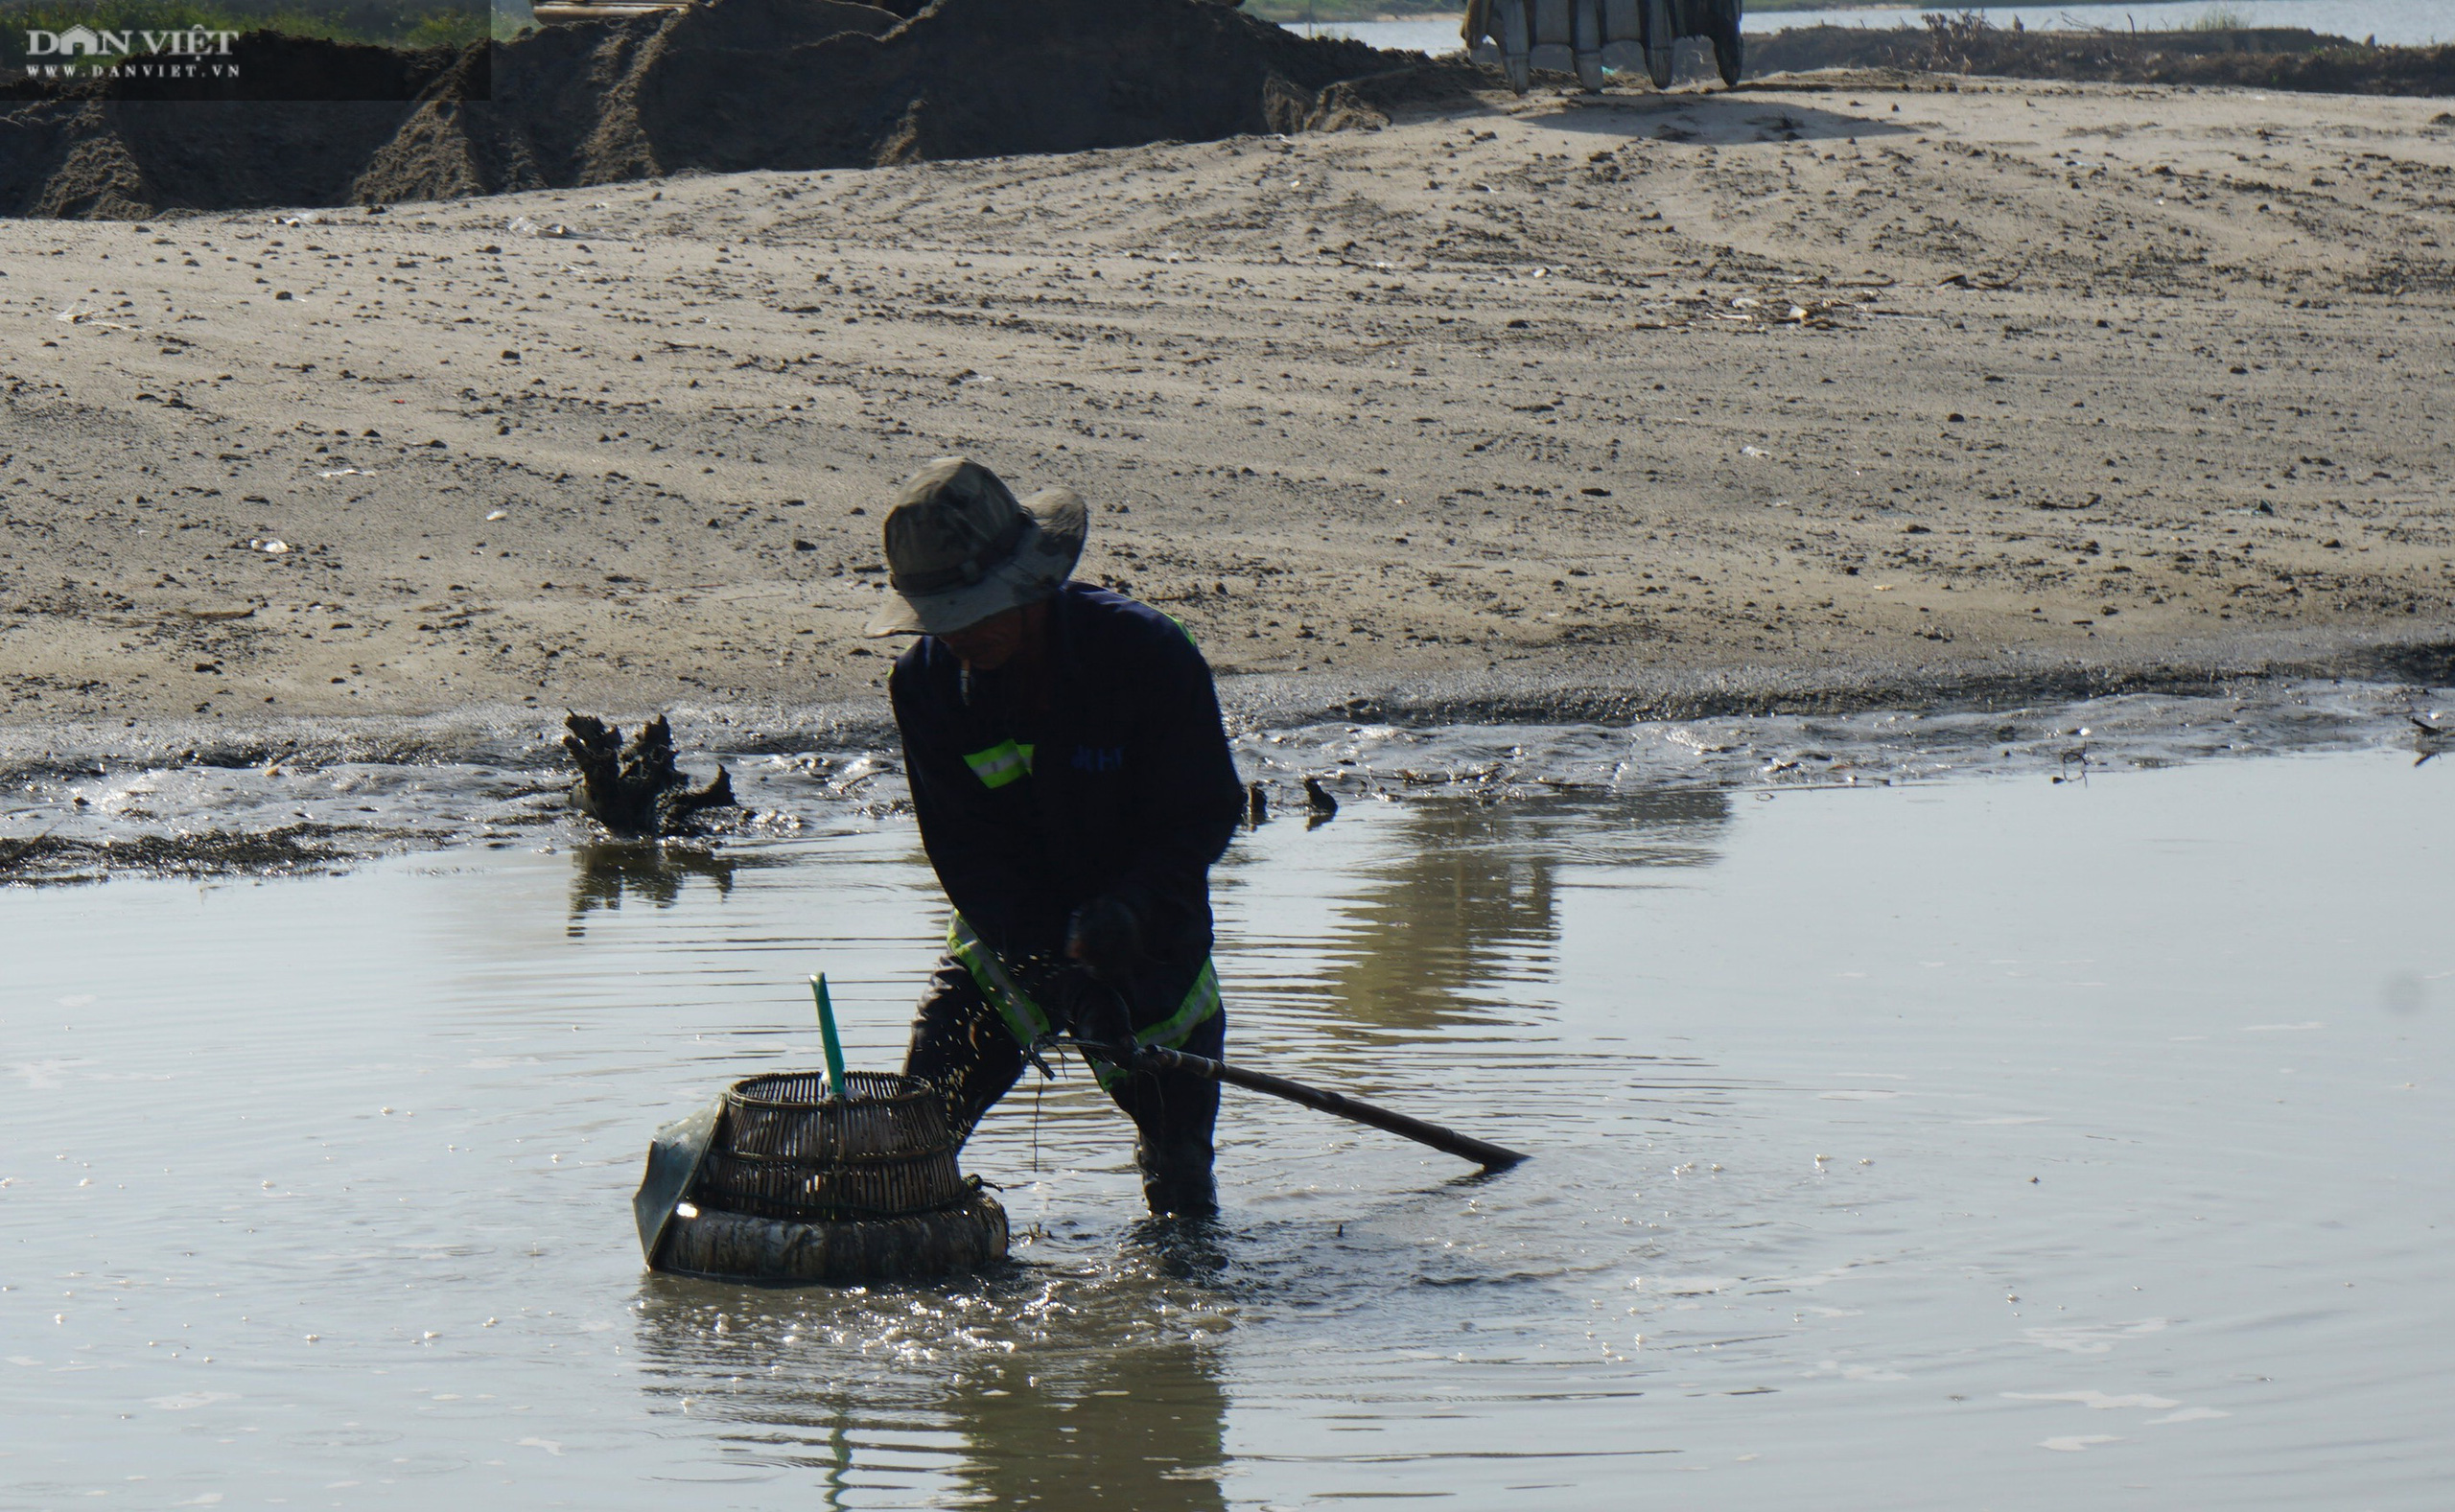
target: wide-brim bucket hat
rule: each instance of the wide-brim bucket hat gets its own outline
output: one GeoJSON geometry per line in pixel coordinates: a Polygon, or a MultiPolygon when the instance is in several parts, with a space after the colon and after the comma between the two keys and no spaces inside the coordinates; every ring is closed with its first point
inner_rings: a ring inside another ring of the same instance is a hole
{"type": "Polygon", "coordinates": [[[1087,509],[1080,496],[1063,486],[1044,489],[1019,500],[994,473],[969,458],[956,456],[935,459],[906,480],[885,519],[883,532],[893,597],[865,632],[871,638],[914,634],[942,635],[961,630],[999,613],[1049,597],[1070,575],[1083,553],[1087,532],[1087,509]]]}

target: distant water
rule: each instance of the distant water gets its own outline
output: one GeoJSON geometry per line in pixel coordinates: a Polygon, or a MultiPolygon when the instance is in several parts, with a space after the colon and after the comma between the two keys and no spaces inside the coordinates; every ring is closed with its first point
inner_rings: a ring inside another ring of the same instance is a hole
{"type": "MultiPolygon", "coordinates": [[[[2225,10],[2254,27],[2304,27],[2322,33],[2405,46],[2455,40],[2455,0],[2232,0],[2220,6],[2206,0],[2188,0],[2178,4],[1980,7],[1995,25],[2008,27],[2016,20],[2032,30],[2165,30],[2188,28],[2214,10],[2225,10]]],[[[1383,48],[1442,53],[1460,49],[1458,20],[1445,19],[1322,24],[1291,23],[1292,29],[1321,35],[1353,36],[1383,48]]],[[[1804,26],[1837,25],[1887,27],[1918,24],[1919,8],[1777,12],[1745,15],[1744,30],[1756,34],[1804,26]]],[[[1966,10],[1958,4],[1925,9],[1966,10]]]]}

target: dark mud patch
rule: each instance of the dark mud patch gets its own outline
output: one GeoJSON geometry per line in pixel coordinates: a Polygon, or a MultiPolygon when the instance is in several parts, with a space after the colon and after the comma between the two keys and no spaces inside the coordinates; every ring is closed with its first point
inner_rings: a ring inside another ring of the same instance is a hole
{"type": "MultiPolygon", "coordinates": [[[[1353,81],[1410,70],[1409,99],[1439,91],[1414,55],[1384,54],[1353,40],[1309,39],[1207,0],[938,0],[908,21],[877,8],[821,0],[711,0],[690,10],[637,19],[559,26],[456,55],[404,53],[255,33],[239,44],[281,77],[382,73],[400,100],[255,101],[144,99],[144,84],[0,79],[0,214],[131,219],[170,211],[427,200],[706,173],[819,170],[1122,147],[1379,123],[1388,90],[1353,81]]],[[[1445,65],[1453,90],[1482,77],[1463,62],[1445,65]]]]}
{"type": "Polygon", "coordinates": [[[335,872],[367,855],[388,837],[384,830],[322,824],[299,824],[255,832],[212,830],[195,833],[137,833],[95,839],[43,835],[17,838],[0,837],[0,884],[98,881],[113,873],[169,876],[275,875],[335,872]]]}
{"type": "Polygon", "coordinates": [[[2310,92],[2429,97],[2455,94],[2455,46],[2378,47],[2304,29],[2268,28],[2188,32],[2018,31],[1993,26],[1976,14],[1929,17],[1926,26],[1884,29],[1831,26],[1797,28],[1747,38],[1750,76],[1832,68],[1897,70],[1903,73],[2176,85],[2231,86],[2310,92]]]}

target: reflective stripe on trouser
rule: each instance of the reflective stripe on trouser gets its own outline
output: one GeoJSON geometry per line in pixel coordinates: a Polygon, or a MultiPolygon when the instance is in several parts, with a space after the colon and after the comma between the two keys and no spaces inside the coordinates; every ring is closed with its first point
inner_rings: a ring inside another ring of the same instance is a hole
{"type": "Polygon", "coordinates": [[[962,758],[990,790],[998,789],[1031,774],[1035,747],[1009,739],[978,752],[968,754],[962,758]]]}
{"type": "Polygon", "coordinates": [[[1027,1051],[1051,1030],[1046,1014],[1006,969],[994,951],[980,940],[959,913],[952,918],[947,949],[965,967],[985,999],[997,1011],[1012,1035],[1027,1051]]]}
{"type": "MultiPolygon", "coordinates": [[[[1046,1012],[1025,992],[989,946],[977,937],[960,915],[954,916],[947,942],[949,953],[964,965],[985,999],[995,1008],[1011,1034],[1027,1050],[1051,1030],[1046,1012]]],[[[1221,1011],[1223,1005],[1213,962],[1205,959],[1182,1000],[1168,1017],[1134,1032],[1137,1045],[1181,1046],[1194,1028],[1221,1011]]],[[[1116,1072],[1105,1067],[1099,1076],[1102,1086],[1109,1085],[1116,1072]]]]}
{"type": "MultiPolygon", "coordinates": [[[[1030,1066],[1005,1020],[962,962],[948,954],[933,969],[917,1008],[903,1070],[945,1093],[957,1137],[968,1137],[990,1108],[1008,1096],[1030,1066]]],[[[1153,1212],[1199,1213],[1216,1205],[1210,1175],[1220,1083],[1183,1073],[1160,1072],[1119,1077],[1104,1090],[1136,1128],[1135,1154],[1153,1212]]],[[[1178,1048],[1213,1058],[1222,1057],[1228,1014],[1223,1009],[1195,1024],[1178,1048]]]]}

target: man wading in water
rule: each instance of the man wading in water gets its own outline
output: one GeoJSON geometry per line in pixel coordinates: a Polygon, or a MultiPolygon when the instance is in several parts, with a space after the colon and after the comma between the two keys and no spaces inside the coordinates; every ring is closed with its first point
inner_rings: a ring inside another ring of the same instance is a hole
{"type": "MultiPolygon", "coordinates": [[[[1213,968],[1207,872],[1232,835],[1243,804],[1207,663],[1173,618],[1120,594],[1067,581],[1086,545],[1087,506],[1070,489],[1049,488],[1019,502],[996,475],[964,458],[942,458],[910,477],[884,522],[885,551],[897,598],[866,633],[921,637],[897,662],[889,684],[923,842],[957,917],[918,1010],[904,1071],[947,1091],[962,1136],[1016,1082],[1041,1038],[1060,1032],[1097,1045],[1162,1045],[1215,1058],[1223,1053],[1224,1016],[1213,968]]],[[[1203,1216],[1216,1211],[1211,1157],[1218,1085],[1197,1077],[1093,1062],[1101,1084],[1134,1123],[1145,1197],[1154,1215],[1203,1216]]]]}

